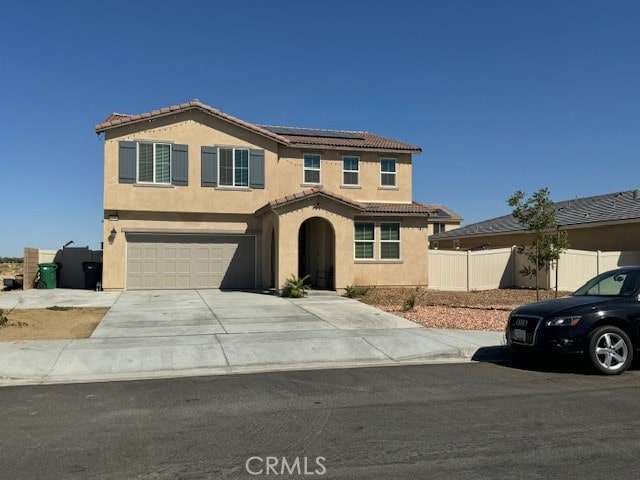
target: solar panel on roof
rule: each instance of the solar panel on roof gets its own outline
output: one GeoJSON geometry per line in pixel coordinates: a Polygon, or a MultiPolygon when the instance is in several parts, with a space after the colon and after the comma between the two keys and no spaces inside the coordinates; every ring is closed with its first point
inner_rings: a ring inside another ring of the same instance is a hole
{"type": "Polygon", "coordinates": [[[363,137],[350,132],[331,130],[314,129],[290,127],[268,126],[264,126],[262,127],[274,133],[279,134],[293,136],[319,137],[330,138],[355,139],[362,139],[363,137]]]}

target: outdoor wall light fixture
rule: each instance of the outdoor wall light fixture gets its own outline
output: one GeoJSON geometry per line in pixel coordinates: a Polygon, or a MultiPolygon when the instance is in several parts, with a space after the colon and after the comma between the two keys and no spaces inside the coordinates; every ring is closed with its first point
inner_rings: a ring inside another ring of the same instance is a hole
{"type": "Polygon", "coordinates": [[[117,232],[115,228],[112,228],[112,229],[108,237],[109,243],[112,244],[113,244],[114,241],[117,234],[117,232]]]}
{"type": "Polygon", "coordinates": [[[109,218],[110,221],[117,221],[119,220],[119,216],[117,212],[110,214],[108,218],[109,218]]]}

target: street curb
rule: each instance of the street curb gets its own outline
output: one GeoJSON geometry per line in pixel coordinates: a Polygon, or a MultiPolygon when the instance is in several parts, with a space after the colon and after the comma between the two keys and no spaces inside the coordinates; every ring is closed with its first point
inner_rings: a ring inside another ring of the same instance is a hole
{"type": "Polygon", "coordinates": [[[506,354],[509,347],[482,347],[475,349],[461,349],[457,352],[445,353],[398,360],[373,360],[350,362],[329,362],[283,365],[262,365],[235,367],[217,367],[182,370],[164,370],[164,371],[109,374],[94,376],[66,377],[51,377],[45,376],[38,378],[0,377],[0,387],[44,385],[135,381],[208,376],[221,376],[300,371],[358,368],[389,367],[451,363],[490,362],[488,363],[507,361],[506,354]],[[477,352],[496,348],[496,352],[477,352]]]}

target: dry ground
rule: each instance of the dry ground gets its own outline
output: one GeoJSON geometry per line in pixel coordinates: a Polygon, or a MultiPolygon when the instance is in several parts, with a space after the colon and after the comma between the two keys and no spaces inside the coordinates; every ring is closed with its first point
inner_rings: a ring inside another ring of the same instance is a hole
{"type": "Polygon", "coordinates": [[[9,318],[7,324],[0,327],[0,341],[21,340],[43,340],[88,338],[95,329],[108,310],[108,308],[68,308],[52,307],[55,309],[17,309],[4,314],[9,318]]]}
{"type": "MultiPolygon", "coordinates": [[[[462,292],[440,291],[423,289],[389,288],[372,288],[360,299],[364,302],[431,328],[471,329],[476,330],[503,330],[510,312],[517,306],[536,301],[536,290],[520,289],[505,289],[471,292],[462,292]],[[415,305],[413,309],[406,309],[405,302],[415,296],[415,305]]],[[[556,292],[550,291],[540,291],[540,300],[554,298],[556,292]]],[[[569,292],[558,292],[559,297],[565,295],[569,292]]]]}
{"type": "Polygon", "coordinates": [[[0,291],[2,291],[4,287],[3,286],[2,280],[9,277],[14,278],[19,274],[23,274],[23,263],[0,263],[0,291]]]}

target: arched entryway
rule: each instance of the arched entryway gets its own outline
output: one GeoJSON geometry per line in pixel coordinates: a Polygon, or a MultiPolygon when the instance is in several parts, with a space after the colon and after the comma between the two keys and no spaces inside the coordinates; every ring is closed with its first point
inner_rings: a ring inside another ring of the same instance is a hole
{"type": "Polygon", "coordinates": [[[313,288],[335,290],[335,233],[332,225],[328,220],[318,217],[313,217],[303,222],[299,229],[298,240],[298,274],[300,278],[309,275],[309,282],[313,288]]]}

